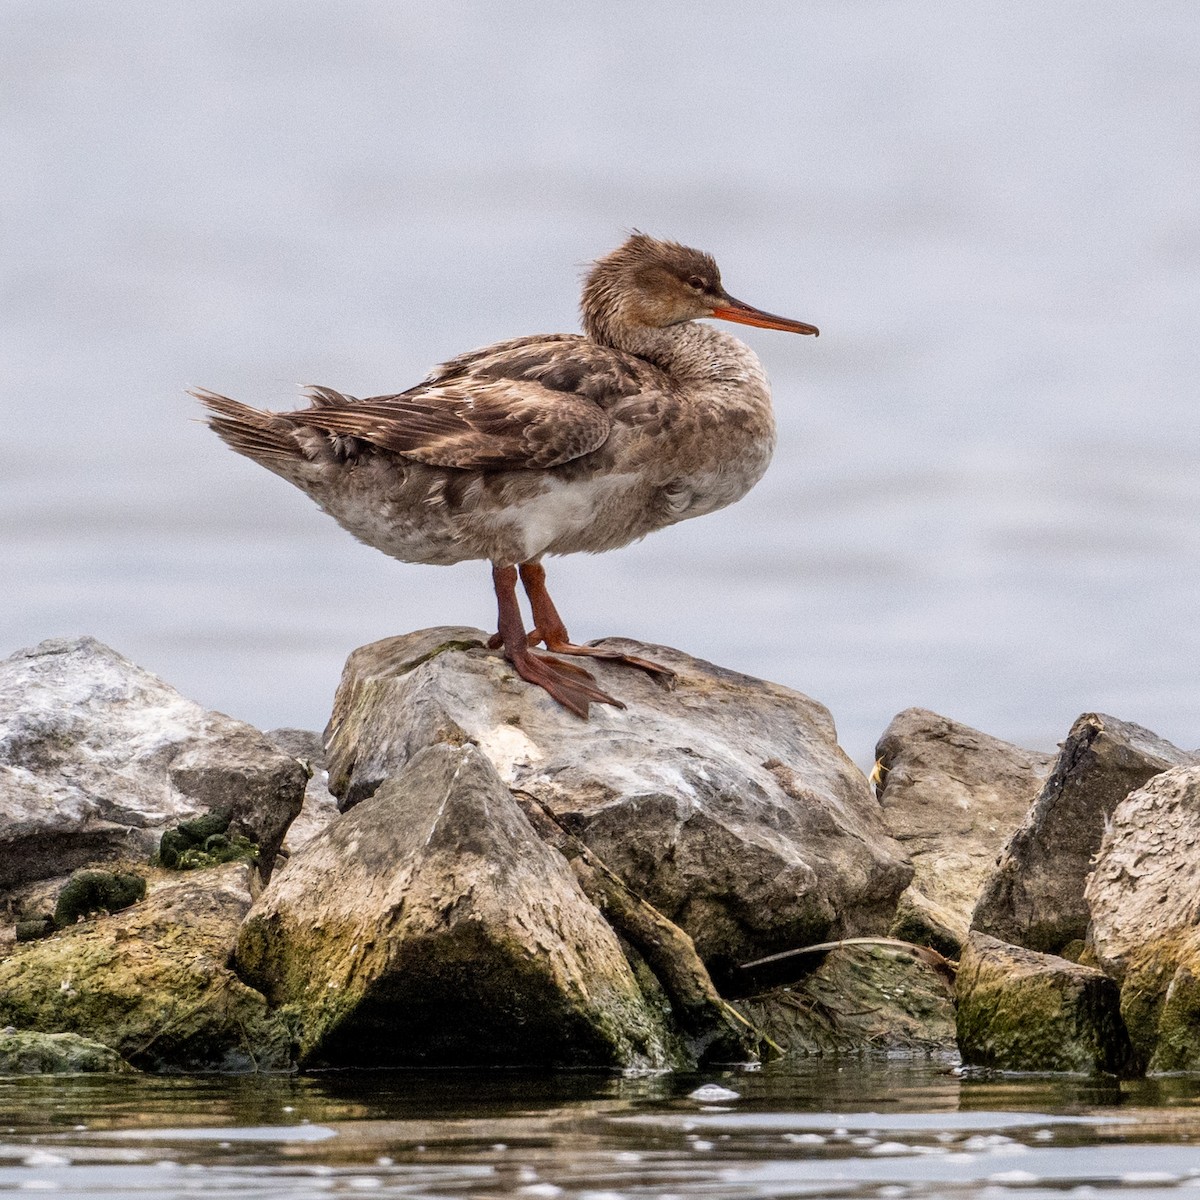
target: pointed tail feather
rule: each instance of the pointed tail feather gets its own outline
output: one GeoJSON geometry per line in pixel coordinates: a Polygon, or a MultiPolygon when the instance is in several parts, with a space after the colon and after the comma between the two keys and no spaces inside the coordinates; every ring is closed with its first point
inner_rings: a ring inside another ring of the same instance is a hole
{"type": "Polygon", "coordinates": [[[289,424],[277,414],[261,411],[221,395],[197,387],[189,392],[210,411],[206,422],[233,450],[275,470],[276,464],[304,459],[305,455],[289,424]]]}

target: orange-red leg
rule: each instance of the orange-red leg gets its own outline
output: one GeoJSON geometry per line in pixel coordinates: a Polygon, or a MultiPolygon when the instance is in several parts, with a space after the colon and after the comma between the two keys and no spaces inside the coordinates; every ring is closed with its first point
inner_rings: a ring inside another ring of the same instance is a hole
{"type": "Polygon", "coordinates": [[[587,718],[590,703],[604,703],[623,708],[623,703],[596,687],[593,676],[575,664],[563,663],[531,651],[521,615],[516,593],[517,567],[493,567],[493,579],[498,605],[498,634],[491,642],[496,642],[520,677],[543,688],[558,702],[581,717],[587,718]]]}
{"type": "Polygon", "coordinates": [[[535,634],[544,642],[548,650],[556,654],[585,656],[618,662],[637,667],[669,682],[674,680],[674,672],[650,660],[594,647],[583,646],[572,643],[565,626],[546,588],[544,567],[538,562],[525,562],[519,568],[521,581],[529,599],[535,627],[530,637],[531,645],[535,634]]]}

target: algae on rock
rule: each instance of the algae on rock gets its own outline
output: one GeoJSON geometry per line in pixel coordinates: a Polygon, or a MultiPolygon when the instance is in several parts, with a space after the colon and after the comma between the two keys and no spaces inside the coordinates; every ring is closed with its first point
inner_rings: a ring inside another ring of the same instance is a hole
{"type": "Polygon", "coordinates": [[[957,1037],[964,1064],[1013,1071],[1131,1074],[1136,1070],[1136,1058],[1120,1013],[1119,993],[1115,983],[1098,970],[1057,957],[1013,946],[974,931],[964,946],[957,981],[957,1037]]]}
{"type": "Polygon", "coordinates": [[[22,944],[0,963],[0,1024],[47,1033],[74,1032],[104,1043],[136,1067],[152,1070],[226,1070],[281,1069],[291,1066],[291,1032],[279,1015],[268,1012],[264,998],[237,978],[227,966],[241,920],[251,904],[249,868],[239,863],[179,878],[155,872],[145,901],[107,917],[74,924],[46,940],[22,944]]]}
{"type": "Polygon", "coordinates": [[[1184,765],[1162,772],[1124,798],[1112,814],[1085,892],[1092,914],[1087,941],[1088,953],[1120,983],[1122,1013],[1140,1058],[1151,1072],[1200,1070],[1200,926],[1200,765],[1184,765]]]}
{"type": "Polygon", "coordinates": [[[428,747],[372,795],[307,842],[276,874],[247,917],[237,943],[237,970],[296,1020],[301,1065],[541,1065],[625,1068],[679,1064],[683,1051],[664,1018],[644,997],[612,931],[585,895],[565,859],[544,844],[483,753],[474,745],[428,747]]]}
{"type": "Polygon", "coordinates": [[[875,944],[848,944],[831,949],[808,975],[786,986],[778,986],[736,1000],[737,1008],[793,1057],[877,1052],[948,1053],[955,1047],[955,1023],[952,985],[933,966],[906,949],[882,941],[875,944]]]}
{"type": "Polygon", "coordinates": [[[0,1030],[0,1075],[66,1074],[87,1073],[129,1073],[134,1069],[111,1048],[96,1041],[71,1033],[49,1033],[0,1030]]]}

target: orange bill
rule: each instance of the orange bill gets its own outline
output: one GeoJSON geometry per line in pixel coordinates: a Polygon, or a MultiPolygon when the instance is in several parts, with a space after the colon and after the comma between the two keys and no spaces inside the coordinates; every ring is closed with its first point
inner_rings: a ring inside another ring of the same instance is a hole
{"type": "Polygon", "coordinates": [[[810,324],[771,314],[760,310],[726,295],[721,303],[712,309],[712,317],[737,323],[801,334],[819,335],[818,328],[810,324]]]}

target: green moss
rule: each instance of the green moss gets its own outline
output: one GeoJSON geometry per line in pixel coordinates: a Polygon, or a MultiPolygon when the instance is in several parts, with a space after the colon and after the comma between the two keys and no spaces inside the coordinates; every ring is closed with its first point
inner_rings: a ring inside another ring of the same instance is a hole
{"type": "Polygon", "coordinates": [[[143,898],[146,893],[146,882],[142,876],[130,873],[117,873],[100,870],[83,870],[75,873],[59,894],[53,918],[54,926],[60,930],[74,924],[81,918],[99,912],[113,913],[126,908],[143,898]]]}
{"type": "Polygon", "coordinates": [[[218,811],[186,822],[165,831],[160,840],[158,860],[163,867],[176,870],[190,870],[206,868],[234,861],[257,862],[260,848],[244,835],[227,833],[230,822],[228,814],[218,811]]]}
{"type": "Polygon", "coordinates": [[[397,674],[405,674],[445,652],[452,651],[465,651],[482,647],[482,643],[476,640],[451,640],[438,645],[426,653],[404,664],[397,669],[397,674]]]}
{"type": "Polygon", "coordinates": [[[961,989],[957,1014],[958,1041],[964,1062],[974,1065],[1018,1071],[1127,1074],[1136,1068],[1136,1058],[1120,1016],[1113,984],[1098,974],[1087,978],[1048,971],[1041,976],[993,971],[985,982],[977,975],[974,985],[961,989]]]}
{"type": "Polygon", "coordinates": [[[36,917],[23,920],[16,923],[15,930],[16,942],[21,943],[42,939],[54,933],[56,928],[53,915],[49,914],[43,914],[36,917]]]}

